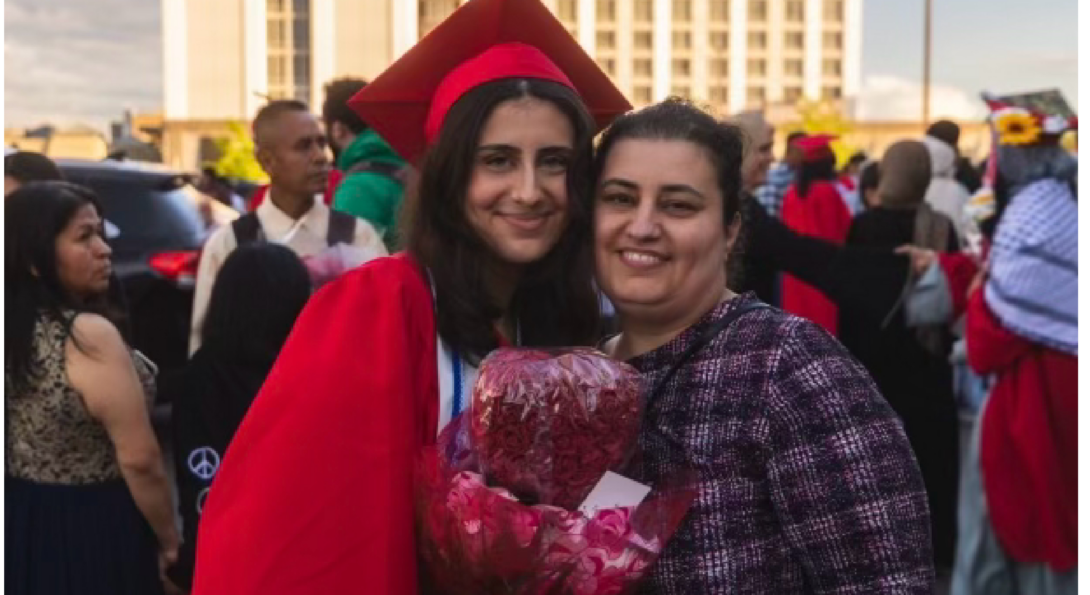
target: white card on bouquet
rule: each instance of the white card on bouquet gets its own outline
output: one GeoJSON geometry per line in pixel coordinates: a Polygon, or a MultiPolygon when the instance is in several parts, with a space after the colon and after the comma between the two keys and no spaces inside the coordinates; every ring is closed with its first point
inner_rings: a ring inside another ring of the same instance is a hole
{"type": "Polygon", "coordinates": [[[589,517],[594,515],[597,510],[633,506],[639,505],[650,492],[650,487],[613,472],[608,471],[595,486],[579,508],[580,512],[589,517]]]}

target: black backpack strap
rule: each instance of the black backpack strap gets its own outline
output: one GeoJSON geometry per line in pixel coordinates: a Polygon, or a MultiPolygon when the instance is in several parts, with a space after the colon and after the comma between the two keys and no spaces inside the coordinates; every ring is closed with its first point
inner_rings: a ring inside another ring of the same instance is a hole
{"type": "Polygon", "coordinates": [[[403,186],[405,182],[405,175],[404,166],[384,162],[364,160],[353,165],[348,170],[344,172],[346,176],[357,173],[373,173],[390,179],[398,184],[403,186]]]}
{"type": "Polygon", "coordinates": [[[256,213],[253,212],[242,215],[231,223],[237,246],[242,246],[260,241],[262,238],[262,229],[256,213]]]}
{"type": "Polygon", "coordinates": [[[330,214],[327,231],[327,245],[331,247],[339,243],[344,243],[350,245],[354,243],[356,228],[356,218],[349,214],[334,210],[330,210],[330,214]]]}

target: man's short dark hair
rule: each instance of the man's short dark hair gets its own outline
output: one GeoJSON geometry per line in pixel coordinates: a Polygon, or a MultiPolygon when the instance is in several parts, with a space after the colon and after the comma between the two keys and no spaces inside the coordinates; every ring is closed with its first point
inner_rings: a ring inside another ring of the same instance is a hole
{"type": "Polygon", "coordinates": [[[958,146],[960,135],[960,128],[955,122],[948,120],[939,120],[930,125],[927,131],[927,135],[942,141],[956,150],[958,146]]]}
{"type": "Polygon", "coordinates": [[[26,151],[18,151],[5,156],[4,163],[4,175],[13,178],[21,184],[42,181],[63,181],[64,177],[53,161],[41,153],[26,151]]]}
{"type": "Polygon", "coordinates": [[[788,146],[807,135],[804,131],[795,131],[788,134],[786,138],[786,143],[788,146]]]}
{"type": "Polygon", "coordinates": [[[270,125],[282,115],[286,113],[299,112],[309,113],[309,109],[305,102],[294,100],[282,99],[270,101],[258,111],[254,119],[252,127],[255,143],[260,144],[262,137],[270,125]]]}
{"type": "Polygon", "coordinates": [[[363,79],[353,78],[341,78],[330,82],[324,86],[325,96],[322,108],[322,117],[328,131],[334,122],[340,122],[354,134],[359,134],[368,128],[365,122],[349,107],[348,102],[353,96],[366,86],[367,82],[363,79]]]}

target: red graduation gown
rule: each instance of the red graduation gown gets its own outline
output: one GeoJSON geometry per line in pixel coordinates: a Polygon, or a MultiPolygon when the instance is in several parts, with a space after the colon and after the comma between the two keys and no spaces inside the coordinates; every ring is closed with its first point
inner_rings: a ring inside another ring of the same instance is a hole
{"type": "MultiPolygon", "coordinates": [[[[808,195],[804,199],[798,195],[797,185],[792,185],[785,197],[782,209],[783,223],[798,233],[827,240],[840,245],[844,243],[851,225],[851,215],[834,183],[825,181],[815,181],[810,186],[808,195]]],[[[835,336],[837,332],[837,307],[818,290],[792,276],[784,273],[782,284],[782,306],[785,311],[808,319],[822,326],[835,336]]]]}
{"type": "Polygon", "coordinates": [[[1076,566],[1078,557],[1078,416],[1078,357],[1035,344],[1006,330],[987,305],[982,288],[970,295],[966,318],[966,338],[969,364],[978,374],[995,374],[995,384],[991,391],[982,425],[980,459],[989,518],[1005,554],[1017,562],[1028,564],[1045,564],[1056,572],[1066,572],[1076,566]]]}
{"type": "Polygon", "coordinates": [[[431,291],[421,271],[407,256],[399,255],[372,261],[323,288],[305,308],[270,375],[228,449],[205,506],[199,532],[194,595],[216,595],[330,593],[417,594],[417,580],[412,491],[414,457],[420,445],[434,441],[437,431],[438,387],[435,319],[431,291]]]}

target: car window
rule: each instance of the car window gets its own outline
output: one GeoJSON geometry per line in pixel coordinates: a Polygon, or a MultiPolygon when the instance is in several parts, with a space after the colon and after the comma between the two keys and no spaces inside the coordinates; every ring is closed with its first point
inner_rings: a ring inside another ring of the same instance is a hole
{"type": "Polygon", "coordinates": [[[198,192],[189,185],[171,189],[166,177],[142,175],[121,175],[111,172],[106,174],[72,169],[63,172],[69,181],[88,186],[98,195],[111,228],[110,243],[119,256],[164,250],[193,249],[200,246],[212,229],[228,224],[239,216],[238,212],[198,192]]]}

